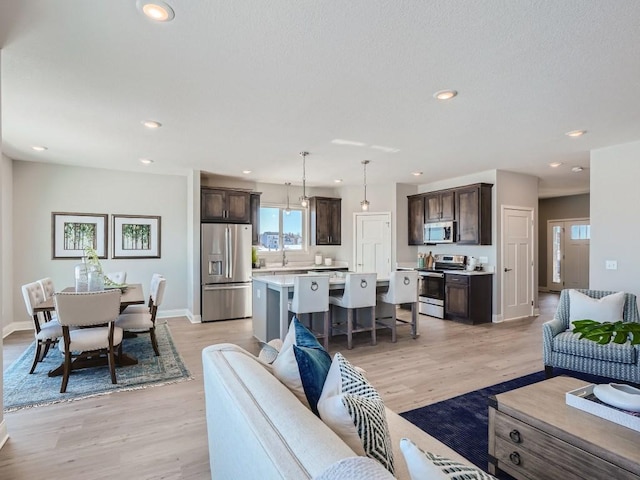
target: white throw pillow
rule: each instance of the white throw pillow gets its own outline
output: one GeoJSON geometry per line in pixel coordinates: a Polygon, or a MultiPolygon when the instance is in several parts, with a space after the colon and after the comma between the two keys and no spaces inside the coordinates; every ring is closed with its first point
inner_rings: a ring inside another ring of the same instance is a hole
{"type": "Polygon", "coordinates": [[[463,464],[429,452],[425,452],[414,444],[411,440],[404,438],[400,442],[400,447],[406,463],[411,479],[414,480],[497,480],[495,477],[473,466],[463,464]]]}
{"type": "Polygon", "coordinates": [[[321,419],[351,448],[359,455],[365,455],[378,461],[390,472],[394,473],[392,446],[383,402],[379,394],[367,381],[364,376],[339,353],[336,353],[330,367],[318,404],[318,409],[321,419]]]}
{"type": "Polygon", "coordinates": [[[570,305],[569,306],[569,323],[578,320],[590,319],[600,322],[615,322],[623,319],[623,315],[625,300],[625,292],[619,292],[611,294],[599,299],[595,299],[576,290],[569,290],[570,305]]]}

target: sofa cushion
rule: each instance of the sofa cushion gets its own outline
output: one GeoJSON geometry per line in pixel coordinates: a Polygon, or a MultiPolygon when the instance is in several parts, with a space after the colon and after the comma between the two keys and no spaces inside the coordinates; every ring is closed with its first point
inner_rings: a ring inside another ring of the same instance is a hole
{"type": "Polygon", "coordinates": [[[393,474],[394,470],[393,455],[390,434],[386,419],[385,408],[381,398],[377,391],[369,384],[362,374],[353,367],[342,354],[336,352],[330,369],[318,405],[321,419],[358,454],[365,455],[378,461],[393,474]]]}
{"type": "Polygon", "coordinates": [[[275,376],[292,391],[301,402],[309,407],[318,416],[317,406],[327,374],[331,364],[331,358],[313,334],[294,316],[280,351],[273,363],[273,371],[275,376]]]}
{"type": "Polygon", "coordinates": [[[440,455],[424,451],[418,447],[410,439],[404,438],[400,440],[400,446],[412,480],[496,480],[494,476],[484,472],[473,466],[454,461],[440,455]]]}
{"type": "Polygon", "coordinates": [[[630,364],[635,364],[637,361],[637,349],[628,342],[622,344],[610,343],[605,345],[601,345],[593,341],[585,339],[579,340],[580,335],[572,333],[571,331],[565,331],[555,336],[552,341],[552,349],[557,352],[572,355],[606,361],[630,364]]]}
{"type": "Polygon", "coordinates": [[[350,457],[342,459],[330,466],[320,475],[314,478],[314,480],[335,480],[339,479],[358,480],[393,480],[394,478],[380,463],[370,458],[358,456],[356,457],[350,457]]]}
{"type": "Polygon", "coordinates": [[[623,315],[625,302],[625,292],[619,292],[605,296],[599,299],[593,298],[574,289],[569,290],[569,323],[577,320],[590,319],[600,322],[615,322],[623,319],[623,315]]]}

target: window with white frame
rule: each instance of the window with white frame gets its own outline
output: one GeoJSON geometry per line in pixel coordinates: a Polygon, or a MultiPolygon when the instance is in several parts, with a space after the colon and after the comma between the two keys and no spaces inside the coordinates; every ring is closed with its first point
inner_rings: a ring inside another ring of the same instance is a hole
{"type": "Polygon", "coordinates": [[[297,251],[304,251],[306,246],[305,229],[306,209],[302,207],[291,207],[287,213],[285,207],[275,206],[260,206],[260,226],[258,251],[263,253],[268,252],[297,251]]]}

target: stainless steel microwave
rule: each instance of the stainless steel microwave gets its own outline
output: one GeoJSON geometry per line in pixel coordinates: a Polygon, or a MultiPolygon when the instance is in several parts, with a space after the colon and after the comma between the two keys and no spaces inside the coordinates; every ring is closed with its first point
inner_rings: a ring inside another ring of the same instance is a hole
{"type": "Polygon", "coordinates": [[[445,222],[436,222],[424,224],[424,237],[423,241],[425,244],[436,243],[451,243],[455,242],[456,230],[456,221],[447,221],[445,222]]]}

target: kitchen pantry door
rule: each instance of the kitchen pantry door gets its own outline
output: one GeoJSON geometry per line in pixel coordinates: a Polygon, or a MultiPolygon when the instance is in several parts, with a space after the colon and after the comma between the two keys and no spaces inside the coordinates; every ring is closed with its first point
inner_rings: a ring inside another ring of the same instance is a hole
{"type": "Polygon", "coordinates": [[[502,273],[502,295],[503,319],[506,320],[525,317],[533,314],[533,210],[529,208],[503,207],[502,214],[502,273]]]}
{"type": "Polygon", "coordinates": [[[354,247],[355,271],[369,273],[376,272],[378,276],[388,278],[391,271],[391,214],[387,212],[385,213],[354,213],[354,227],[355,232],[354,241],[354,247]]]}

